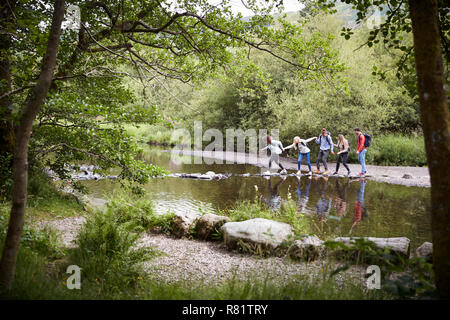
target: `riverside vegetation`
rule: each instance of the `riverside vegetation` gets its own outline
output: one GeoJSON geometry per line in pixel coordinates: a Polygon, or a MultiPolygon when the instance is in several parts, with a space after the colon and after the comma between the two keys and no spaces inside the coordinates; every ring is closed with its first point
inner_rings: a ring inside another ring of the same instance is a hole
{"type": "MultiPolygon", "coordinates": [[[[192,87],[169,81],[163,86],[155,85],[151,93],[121,78],[104,75],[76,79],[60,87],[61,92],[50,94],[37,117],[29,152],[31,194],[27,212],[28,221],[78,215],[83,212],[82,205],[70,196],[61,195],[38,173],[42,167],[49,166],[63,178],[67,178],[66,164],[81,161],[90,161],[98,165],[101,172],[117,166],[122,169],[119,178],[145,183],[150,176],[161,174],[161,169],[135,160],[141,150],[134,137],[142,134],[141,130],[123,124],[159,123],[157,128],[145,133],[140,141],[165,141],[171,145],[170,133],[162,123],[172,126],[181,124],[191,129],[193,121],[200,120],[207,126],[223,130],[230,127],[249,128],[280,128],[280,138],[287,142],[295,135],[314,136],[325,125],[332,134],[342,133],[354,143],[351,131],[355,123],[375,138],[367,163],[398,165],[425,165],[422,131],[419,119],[417,94],[410,78],[379,72],[393,67],[400,56],[397,49],[389,50],[380,43],[357,49],[367,38],[369,31],[364,26],[354,30],[354,36],[347,42],[337,35],[343,23],[342,17],[317,14],[301,23],[301,40],[308,40],[308,49],[322,49],[325,64],[333,78],[331,82],[325,76],[318,83],[310,73],[296,79],[295,72],[279,61],[253,50],[243,51],[236,49],[222,61],[230,64],[229,68],[217,70],[202,60],[202,66],[209,71],[192,87]],[[372,68],[360,68],[373,60],[372,68]],[[378,81],[375,76],[381,76],[384,81],[378,81]],[[248,55],[250,60],[239,59],[248,55]]],[[[88,222],[79,234],[76,248],[62,248],[57,241],[57,235],[49,230],[39,230],[31,226],[25,229],[25,240],[20,248],[13,291],[6,297],[37,298],[99,298],[199,298],[370,298],[415,297],[429,279],[428,275],[412,282],[411,290],[392,292],[367,292],[358,284],[346,280],[342,286],[333,281],[332,273],[310,281],[300,279],[301,286],[293,280],[292,285],[281,287],[275,282],[262,282],[256,278],[245,284],[233,281],[211,289],[182,284],[174,286],[148,280],[139,264],[145,259],[150,259],[159,254],[152,250],[135,251],[134,246],[140,234],[147,229],[170,230],[170,221],[152,214],[151,204],[146,200],[117,195],[118,201],[112,201],[105,215],[96,211],[89,213],[88,222]],[[61,277],[65,267],[72,262],[79,264],[88,271],[82,292],[68,292],[61,277]],[[98,258],[88,260],[93,251],[98,258]]],[[[11,155],[6,147],[0,156],[1,168],[1,197],[6,199],[1,208],[1,244],[5,239],[11,183],[11,155]]],[[[74,64],[69,74],[85,71],[81,66],[97,67],[94,61],[126,71],[128,61],[93,59],[87,53],[74,64]]],[[[235,219],[249,215],[269,215],[268,210],[248,202],[228,212],[235,219]]],[[[17,54],[13,66],[22,65],[30,68],[20,71],[32,80],[35,67],[35,55],[17,54]]],[[[74,32],[63,37],[60,52],[64,59],[69,58],[78,35],[74,32]]],[[[278,218],[293,224],[296,229],[306,228],[302,219],[295,220],[288,202],[278,218]]],[[[20,119],[20,107],[28,96],[26,90],[12,97],[13,119],[20,119]]],[[[38,52],[45,51],[45,39],[42,32],[34,30],[33,37],[23,40],[25,48],[31,38],[38,52]]],[[[33,26],[39,25],[34,19],[48,19],[48,11],[22,20],[33,26]]],[[[179,64],[189,73],[192,65],[180,56],[179,64]]],[[[22,87],[23,78],[14,76],[14,87],[22,87]]],[[[229,46],[229,41],[214,47],[209,41],[206,46],[219,49],[229,46]]],[[[209,31],[205,28],[200,32],[194,31],[193,36],[203,35],[209,31]]],[[[403,40],[412,44],[412,38],[406,33],[403,40]]],[[[16,53],[27,52],[22,48],[10,48],[16,53]]],[[[30,9],[19,7],[21,14],[30,9]]],[[[163,62],[168,57],[162,53],[163,62]]]]}
{"type": "MultiPolygon", "coordinates": [[[[26,219],[31,222],[24,231],[24,237],[20,248],[14,287],[4,298],[37,299],[219,299],[380,299],[433,297],[434,292],[431,265],[419,259],[394,264],[389,262],[393,258],[386,252],[379,252],[366,245],[365,249],[366,255],[384,259],[383,274],[389,275],[393,272],[398,272],[403,276],[392,279],[385,276],[383,290],[366,290],[359,279],[344,272],[350,267],[347,263],[339,264],[332,258],[327,258],[317,274],[306,274],[293,277],[283,284],[270,276],[264,278],[250,277],[245,281],[233,278],[214,285],[204,286],[200,282],[188,283],[184,282],[166,283],[150,277],[151,270],[144,269],[142,262],[164,254],[148,247],[136,248],[137,239],[145,232],[159,232],[170,234],[173,214],[155,215],[151,200],[122,190],[111,197],[105,210],[91,210],[87,213],[74,197],[61,194],[48,179],[40,176],[38,184],[43,187],[35,190],[31,197],[38,199],[48,195],[46,203],[30,201],[26,219]],[[65,248],[58,240],[59,235],[49,228],[38,228],[36,223],[44,217],[48,220],[74,216],[86,216],[87,220],[77,236],[75,247],[65,248]],[[82,281],[81,290],[67,290],[65,269],[72,264],[82,267],[82,281]],[[336,280],[336,274],[341,274],[340,282],[336,280]]],[[[253,202],[237,203],[235,207],[222,213],[228,215],[232,221],[240,221],[256,217],[264,217],[290,223],[298,236],[309,233],[307,220],[295,211],[295,206],[289,199],[284,202],[278,214],[273,214],[257,197],[253,202]]],[[[3,202],[0,208],[0,241],[5,235],[7,224],[8,202],[3,202]]],[[[333,246],[342,251],[342,246],[333,246]]]]}
{"type": "MultiPolygon", "coordinates": [[[[228,128],[240,128],[244,130],[252,128],[278,128],[282,143],[290,144],[294,136],[309,137],[318,136],[322,127],[327,127],[335,141],[338,134],[344,134],[355,150],[356,142],[353,132],[355,125],[373,136],[373,142],[366,158],[367,163],[377,165],[422,166],[426,165],[425,147],[421,127],[415,87],[408,77],[390,72],[380,75],[380,71],[394,68],[398,57],[403,53],[399,50],[389,49],[379,43],[369,47],[361,47],[370,30],[364,25],[353,30],[354,34],[348,41],[339,35],[340,29],[347,22],[345,14],[339,12],[334,16],[318,14],[304,25],[306,37],[310,37],[315,32],[328,35],[336,59],[344,64],[340,73],[345,89],[336,91],[322,83],[311,80],[299,80],[287,65],[256,51],[249,52],[248,66],[243,67],[235,61],[234,67],[227,71],[217,72],[204,82],[191,86],[172,81],[148,93],[153,101],[157,103],[163,119],[170,123],[169,127],[161,124],[126,129],[131,133],[139,136],[142,141],[165,145],[175,145],[179,142],[173,139],[169,128],[182,126],[192,131],[194,121],[202,121],[203,128],[215,128],[224,131],[228,128]],[[250,74],[247,69],[254,70],[250,74]]],[[[357,155],[352,151],[348,161],[357,163],[357,155]]],[[[133,84],[129,83],[130,89],[135,90],[138,99],[143,97],[133,84]]],[[[292,13],[288,18],[294,21],[298,18],[292,13]]],[[[411,43],[412,39],[405,36],[405,41],[411,43]]],[[[315,154],[314,149],[311,155],[314,161],[315,154]]],[[[203,141],[206,146],[210,141],[203,141]]]]}

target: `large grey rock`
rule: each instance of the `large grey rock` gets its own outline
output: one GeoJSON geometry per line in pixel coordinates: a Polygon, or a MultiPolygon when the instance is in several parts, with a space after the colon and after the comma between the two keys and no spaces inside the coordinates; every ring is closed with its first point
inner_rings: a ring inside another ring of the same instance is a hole
{"type": "Polygon", "coordinates": [[[334,239],[334,241],[343,243],[348,246],[352,245],[356,239],[363,239],[374,242],[375,246],[381,249],[390,248],[391,251],[399,254],[407,258],[409,257],[410,247],[410,240],[405,237],[384,238],[366,237],[339,237],[334,239]]]}
{"type": "Polygon", "coordinates": [[[430,262],[432,261],[432,257],[433,247],[432,243],[428,242],[424,242],[423,244],[416,249],[416,256],[425,258],[428,262],[430,262]]]}
{"type": "Polygon", "coordinates": [[[205,240],[210,239],[213,233],[217,230],[219,230],[222,225],[230,221],[230,218],[225,216],[221,216],[213,214],[205,214],[199,218],[196,224],[196,231],[195,236],[199,239],[205,240]]]}
{"type": "Polygon", "coordinates": [[[318,258],[325,252],[325,248],[323,244],[325,242],[321,240],[315,235],[311,236],[307,236],[299,240],[295,240],[288,250],[287,255],[291,258],[297,260],[303,260],[310,261],[314,260],[318,258]]]}
{"type": "Polygon", "coordinates": [[[174,214],[173,221],[173,227],[172,232],[175,236],[180,238],[188,236],[191,228],[199,217],[200,217],[200,213],[189,212],[185,212],[181,213],[179,212],[174,214]]]}
{"type": "Polygon", "coordinates": [[[220,228],[223,235],[226,246],[230,249],[238,248],[244,251],[264,254],[277,248],[282,243],[290,239],[293,235],[292,227],[288,224],[261,218],[252,219],[240,222],[230,222],[226,223],[220,228]],[[260,250],[260,252],[254,252],[260,250]]]}

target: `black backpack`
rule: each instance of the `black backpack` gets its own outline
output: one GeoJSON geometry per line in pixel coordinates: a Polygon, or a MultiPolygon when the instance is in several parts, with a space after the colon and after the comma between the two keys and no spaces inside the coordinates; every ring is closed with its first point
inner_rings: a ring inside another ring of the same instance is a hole
{"type": "Polygon", "coordinates": [[[365,137],[364,146],[364,147],[368,148],[366,147],[370,147],[371,142],[371,138],[372,139],[370,135],[366,133],[363,133],[364,137],[365,137]]]}
{"type": "MultiPolygon", "coordinates": [[[[330,147],[332,146],[330,142],[330,134],[331,133],[327,132],[327,139],[326,137],[327,142],[330,147]]],[[[319,140],[320,142],[318,143],[322,143],[321,142],[322,135],[319,136],[319,140]]]]}
{"type": "MultiPolygon", "coordinates": [[[[350,152],[351,151],[351,147],[349,142],[348,141],[347,139],[348,145],[348,151],[346,152],[350,152]]],[[[338,140],[338,149],[340,152],[340,144],[338,140]]]]}

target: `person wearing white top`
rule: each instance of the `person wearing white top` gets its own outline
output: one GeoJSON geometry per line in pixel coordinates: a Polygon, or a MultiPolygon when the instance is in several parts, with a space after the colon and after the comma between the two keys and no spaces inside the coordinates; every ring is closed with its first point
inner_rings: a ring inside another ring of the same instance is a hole
{"type": "Polygon", "coordinates": [[[295,150],[299,149],[298,166],[298,170],[297,175],[301,175],[301,162],[304,156],[305,158],[306,156],[307,163],[309,170],[309,175],[312,175],[312,170],[310,162],[310,150],[308,146],[307,147],[307,143],[316,139],[317,139],[317,137],[313,137],[305,140],[300,138],[301,137],[296,136],[293,140],[293,144],[290,144],[292,145],[286,147],[285,150],[293,147],[295,150]]]}
{"type": "Polygon", "coordinates": [[[269,170],[272,166],[272,162],[274,162],[282,169],[281,174],[286,174],[287,172],[286,170],[280,162],[279,157],[280,154],[282,153],[284,149],[282,144],[279,140],[272,139],[272,137],[268,135],[267,138],[267,146],[261,149],[261,151],[268,149],[269,149],[271,153],[269,163],[269,170]]]}

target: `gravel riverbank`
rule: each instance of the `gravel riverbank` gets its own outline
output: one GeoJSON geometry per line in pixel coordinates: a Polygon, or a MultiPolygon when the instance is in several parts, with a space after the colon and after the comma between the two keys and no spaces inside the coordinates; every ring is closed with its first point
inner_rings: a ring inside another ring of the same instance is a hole
{"type": "MultiPolygon", "coordinates": [[[[145,268],[153,278],[169,283],[181,281],[210,284],[221,282],[234,277],[241,280],[252,278],[263,280],[267,277],[275,279],[280,283],[290,280],[294,275],[306,275],[310,278],[321,273],[325,268],[329,272],[330,265],[324,265],[324,261],[318,260],[310,263],[293,261],[287,258],[275,257],[263,258],[256,256],[227,250],[224,244],[220,242],[213,242],[185,239],[178,239],[162,234],[145,233],[138,241],[137,247],[151,247],[161,252],[160,256],[144,263],[145,268]]],[[[50,227],[58,232],[63,246],[68,247],[74,247],[75,238],[86,219],[81,216],[69,218],[45,221],[41,221],[36,224],[40,227],[50,227]]],[[[344,273],[356,279],[364,280],[364,268],[353,266],[344,273]]],[[[343,274],[338,274],[336,278],[338,282],[342,281],[343,274]]]]}

